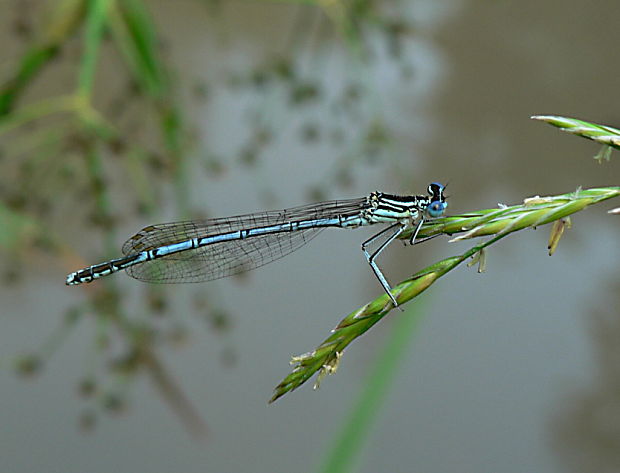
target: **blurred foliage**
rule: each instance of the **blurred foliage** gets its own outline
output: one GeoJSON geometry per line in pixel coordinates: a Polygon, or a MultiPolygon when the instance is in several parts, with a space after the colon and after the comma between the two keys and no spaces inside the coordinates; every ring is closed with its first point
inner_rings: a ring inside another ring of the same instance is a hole
{"type": "MultiPolygon", "coordinates": [[[[197,143],[174,79],[178,74],[169,65],[165,36],[155,25],[156,9],[143,0],[87,0],[27,1],[3,1],[1,18],[8,23],[20,51],[0,72],[0,249],[5,255],[5,284],[19,284],[21,272],[43,256],[52,257],[67,272],[92,262],[93,250],[86,261],[69,242],[93,240],[93,249],[103,243],[102,257],[116,255],[118,243],[114,231],[120,220],[139,214],[155,218],[161,194],[171,187],[173,203],[179,219],[189,216],[188,177],[195,169],[191,159],[203,154],[205,177],[216,177],[232,165],[257,166],[263,152],[277,140],[280,127],[264,114],[264,102],[275,99],[283,123],[293,114],[300,119],[299,141],[309,147],[322,140],[343,151],[331,175],[307,194],[319,200],[333,184],[346,185],[351,179],[351,166],[360,155],[373,160],[390,144],[390,132],[379,114],[368,114],[362,99],[367,90],[356,73],[336,96],[328,94],[318,66],[304,67],[301,49],[317,42],[330,47],[344,45],[343,51],[354,63],[367,64],[373,60],[372,38],[378,34],[397,65],[403,40],[413,29],[383,3],[369,0],[282,2],[281,8],[300,9],[292,26],[293,36],[288,50],[229,75],[223,83],[201,83],[193,89],[193,98],[206,105],[214,89],[228,88],[236,93],[250,93],[257,99],[249,112],[248,139],[236,156],[222,156],[197,143]],[[336,120],[312,109],[319,104],[337,116],[336,120]],[[107,65],[115,72],[112,81],[107,65]]],[[[172,315],[167,288],[146,287],[139,305],[109,280],[82,289],[83,301],[71,307],[42,347],[14,359],[15,371],[25,376],[36,376],[70,332],[86,318],[94,322],[93,347],[77,389],[85,403],[78,425],[85,430],[93,429],[100,414],[119,414],[128,408],[131,383],[139,373],[149,376],[160,393],[193,433],[204,433],[202,421],[165,368],[158,353],[162,344],[178,345],[186,340],[185,322],[172,315]]],[[[221,332],[230,327],[229,315],[201,291],[193,296],[197,311],[206,315],[209,326],[221,332]]],[[[209,15],[217,15],[221,2],[202,2],[209,15]]]]}

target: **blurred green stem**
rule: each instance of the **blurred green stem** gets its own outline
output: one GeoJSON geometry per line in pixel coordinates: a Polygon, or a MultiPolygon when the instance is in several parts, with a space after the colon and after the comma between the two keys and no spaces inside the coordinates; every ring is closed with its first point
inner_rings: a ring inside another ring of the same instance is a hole
{"type": "Polygon", "coordinates": [[[88,0],[87,5],[87,11],[84,40],[84,48],[78,78],[78,94],[84,99],[90,99],[93,88],[99,50],[102,42],[104,29],[106,23],[107,11],[110,5],[110,0],[88,0]]]}
{"type": "Polygon", "coordinates": [[[105,174],[103,169],[102,158],[98,141],[94,140],[88,144],[89,148],[85,151],[85,156],[88,172],[90,179],[90,187],[95,198],[96,220],[102,227],[106,229],[104,233],[106,253],[109,258],[116,253],[116,248],[114,234],[111,229],[115,226],[109,224],[112,220],[108,195],[105,183],[105,174]]]}
{"type": "Polygon", "coordinates": [[[56,57],[63,44],[81,24],[84,12],[85,0],[58,0],[54,2],[54,8],[47,23],[42,26],[40,36],[35,45],[28,50],[23,56],[15,74],[3,85],[0,91],[0,117],[7,115],[11,112],[15,103],[32,79],[36,78],[43,67],[56,57]]]}
{"type": "Polygon", "coordinates": [[[359,456],[369,435],[373,432],[371,428],[388,393],[402,360],[417,329],[425,304],[423,303],[410,307],[394,321],[390,336],[385,340],[383,350],[377,358],[372,369],[367,377],[364,390],[353,407],[349,411],[347,418],[341,430],[330,444],[329,453],[321,470],[324,473],[343,473],[353,470],[354,463],[359,456]]]}

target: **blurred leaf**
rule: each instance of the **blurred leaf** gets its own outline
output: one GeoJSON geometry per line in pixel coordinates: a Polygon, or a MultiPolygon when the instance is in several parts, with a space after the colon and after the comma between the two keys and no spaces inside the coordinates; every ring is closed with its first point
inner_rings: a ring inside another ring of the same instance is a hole
{"type": "Polygon", "coordinates": [[[152,22],[141,1],[137,0],[118,0],[111,11],[110,26],[116,44],[123,55],[136,81],[147,95],[156,98],[161,98],[165,88],[161,65],[158,58],[156,37],[152,22]]]}
{"type": "Polygon", "coordinates": [[[56,2],[47,24],[43,25],[40,39],[24,55],[12,78],[3,85],[0,91],[0,116],[7,115],[12,109],[15,103],[30,81],[36,78],[41,68],[53,59],[61,47],[81,24],[85,9],[85,0],[61,0],[56,2]]]}
{"type": "Polygon", "coordinates": [[[86,18],[84,47],[81,62],[78,79],[78,89],[80,94],[86,98],[90,97],[92,90],[96,69],[98,53],[102,40],[103,32],[107,17],[107,10],[110,4],[110,0],[88,0],[88,12],[86,18]]]}
{"type": "Polygon", "coordinates": [[[15,369],[18,374],[24,377],[32,377],[38,374],[42,370],[43,366],[43,360],[38,356],[34,354],[20,356],[15,362],[15,369]]]}
{"type": "Polygon", "coordinates": [[[71,34],[81,25],[86,9],[86,0],[59,0],[54,2],[49,2],[50,5],[54,5],[54,8],[49,16],[50,20],[42,29],[42,37],[41,42],[50,45],[58,45],[66,41],[71,34]]]}
{"type": "Polygon", "coordinates": [[[319,87],[317,84],[310,82],[303,82],[294,86],[290,93],[290,100],[292,104],[296,105],[300,105],[305,104],[316,101],[320,96],[321,92],[319,87]]]}
{"type": "Polygon", "coordinates": [[[6,133],[26,124],[31,122],[56,113],[75,113],[86,127],[97,135],[105,139],[109,139],[117,135],[117,133],[113,126],[110,124],[80,95],[73,94],[64,96],[56,96],[41,100],[35,103],[24,106],[0,119],[0,135],[6,133]]]}
{"type": "Polygon", "coordinates": [[[97,420],[96,413],[91,410],[86,410],[80,414],[78,423],[80,430],[85,433],[91,432],[95,428],[97,420]]]}
{"type": "Polygon", "coordinates": [[[148,214],[152,212],[155,208],[156,199],[151,181],[146,172],[148,168],[148,156],[145,151],[137,148],[134,148],[124,153],[125,159],[121,160],[127,172],[126,174],[131,180],[131,184],[133,191],[137,196],[139,201],[138,203],[140,210],[148,214]]]}
{"type": "Polygon", "coordinates": [[[34,219],[22,213],[13,210],[0,201],[0,248],[13,252],[24,246],[32,244],[32,242],[41,232],[39,225],[34,219]]]}
{"type": "Polygon", "coordinates": [[[32,121],[53,113],[70,112],[76,110],[76,101],[74,96],[58,96],[42,100],[36,103],[25,106],[14,112],[0,119],[0,135],[10,131],[32,121]]]}

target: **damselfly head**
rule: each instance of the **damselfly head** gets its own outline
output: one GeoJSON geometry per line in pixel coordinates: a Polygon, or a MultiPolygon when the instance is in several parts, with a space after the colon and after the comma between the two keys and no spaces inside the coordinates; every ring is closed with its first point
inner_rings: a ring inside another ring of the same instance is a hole
{"type": "Polygon", "coordinates": [[[432,182],[428,187],[428,192],[430,197],[428,207],[427,205],[426,211],[429,215],[429,216],[434,218],[439,217],[443,215],[448,205],[446,201],[443,193],[445,188],[442,184],[436,182],[432,182]]]}
{"type": "Polygon", "coordinates": [[[436,182],[432,182],[428,187],[427,191],[430,196],[432,201],[437,200],[444,200],[443,191],[444,193],[445,186],[440,183],[436,182]]]}

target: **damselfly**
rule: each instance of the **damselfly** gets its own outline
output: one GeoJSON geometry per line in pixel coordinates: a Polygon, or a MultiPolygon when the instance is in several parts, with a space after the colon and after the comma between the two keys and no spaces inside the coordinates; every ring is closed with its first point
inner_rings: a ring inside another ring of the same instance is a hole
{"type": "Polygon", "coordinates": [[[376,262],[376,258],[386,247],[406,230],[413,229],[410,243],[414,243],[420,228],[426,217],[434,218],[443,215],[447,206],[444,194],[444,185],[432,183],[427,187],[428,195],[401,196],[375,192],[366,197],[348,200],[322,202],[283,210],[249,214],[234,217],[160,224],[146,227],[125,242],[122,248],[123,257],[87,267],[67,275],[66,285],[86,283],[124,269],[133,278],[150,283],[170,283],[201,282],[225,277],[262,266],[295,251],[327,227],[353,228],[381,223],[392,224],[362,243],[362,250],[374,273],[394,304],[398,305],[390,286],[376,262]],[[367,246],[385,235],[385,239],[374,252],[370,253],[367,246]]]}

